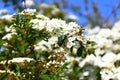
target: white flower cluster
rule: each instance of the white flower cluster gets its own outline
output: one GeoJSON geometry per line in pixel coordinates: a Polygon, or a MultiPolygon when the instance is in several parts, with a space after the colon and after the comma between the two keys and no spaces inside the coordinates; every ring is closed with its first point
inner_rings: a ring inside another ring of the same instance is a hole
{"type": "Polygon", "coordinates": [[[51,9],[51,12],[49,12],[53,15],[55,15],[61,12],[61,10],[54,5],[52,4],[53,5],[49,4],[42,3],[37,6],[41,9],[43,9],[40,11],[43,12],[42,10],[51,9]]]}
{"type": "MultiPolygon", "coordinates": [[[[20,57],[18,58],[13,58],[12,60],[8,60],[8,64],[13,63],[21,63],[27,61],[27,62],[34,61],[34,59],[32,58],[26,58],[20,57]]],[[[6,64],[7,61],[1,61],[0,64],[6,64]]]]}
{"type": "Polygon", "coordinates": [[[26,0],[22,2],[22,5],[27,7],[31,7],[35,5],[35,4],[34,0],[26,0]]]}
{"type": "Polygon", "coordinates": [[[66,22],[62,20],[58,19],[50,19],[52,20],[45,18],[44,20],[36,19],[31,20],[30,23],[34,24],[33,25],[33,29],[40,30],[45,30],[50,33],[51,36],[48,40],[48,41],[43,40],[39,42],[39,43],[35,45],[35,50],[40,50],[38,49],[45,50],[50,50],[50,51],[52,50],[52,46],[50,45],[55,45],[57,46],[58,41],[58,37],[60,37],[62,35],[66,35],[68,39],[66,40],[68,40],[66,44],[67,44],[66,46],[67,48],[71,48],[75,43],[71,41],[74,41],[76,39],[80,40],[81,36],[76,33],[81,33],[82,30],[80,26],[73,22],[66,24],[66,22]]]}
{"type": "MultiPolygon", "coordinates": [[[[54,19],[49,19],[49,18],[40,14],[37,14],[35,9],[27,9],[22,12],[18,14],[22,15],[35,15],[36,18],[31,20],[29,23],[32,25],[31,28],[37,31],[44,31],[50,35],[47,39],[44,39],[39,41],[35,44],[34,45],[34,50],[37,52],[44,51],[51,52],[57,53],[53,55],[52,53],[51,54],[48,58],[50,61],[44,65],[46,68],[50,68],[52,64],[56,66],[54,67],[58,67],[60,63],[61,64],[65,64],[59,60],[63,59],[62,58],[66,58],[65,62],[70,62],[75,61],[79,62],[79,67],[83,68],[82,75],[85,76],[89,76],[90,74],[89,80],[96,80],[96,74],[94,71],[95,66],[99,67],[100,69],[100,73],[102,80],[109,80],[111,79],[116,80],[120,80],[120,76],[119,78],[120,72],[120,26],[120,21],[116,23],[115,24],[111,29],[107,28],[102,29],[98,27],[88,30],[88,36],[84,37],[82,35],[82,29],[79,25],[74,22],[71,22],[67,24],[64,20],[53,18],[54,19]],[[95,49],[93,53],[95,54],[91,54],[87,55],[88,56],[84,58],[76,56],[77,57],[69,56],[70,52],[71,53],[75,55],[78,53],[78,49],[83,47],[87,49],[86,50],[90,49],[91,47],[90,45],[86,45],[87,43],[87,41],[95,41],[97,45],[93,46],[95,49]],[[87,68],[86,69],[86,65],[92,65],[91,67],[87,66],[87,68]],[[64,53],[68,53],[64,57],[63,56],[64,53]],[[58,58],[56,55],[58,54],[63,54],[60,56],[58,55],[58,58]],[[54,58],[54,60],[50,60],[52,58],[54,58]]],[[[5,26],[5,31],[7,34],[1,38],[4,40],[11,41],[9,40],[13,39],[13,35],[18,35],[13,24],[9,27],[5,26]]],[[[9,64],[11,62],[18,62],[16,63],[27,61],[29,62],[35,60],[32,58],[26,58],[17,57],[19,58],[14,58],[11,60],[9,60],[9,64]]],[[[10,18],[10,19],[14,18],[15,15],[11,15],[10,18]]],[[[8,19],[4,16],[5,17],[1,17],[0,19],[8,19]]],[[[3,46],[7,46],[7,43],[4,43],[3,46]]],[[[4,65],[4,61],[1,61],[0,63],[3,63],[4,65]]],[[[44,7],[46,6],[45,4],[44,7]]],[[[70,65],[69,68],[71,67],[70,65]]]]}
{"type": "Polygon", "coordinates": [[[13,18],[12,19],[12,15],[3,15],[5,16],[1,16],[0,19],[1,20],[2,19],[10,22],[13,18]]]}
{"type": "MultiPolygon", "coordinates": [[[[109,28],[105,28],[103,29],[98,27],[93,29],[88,30],[88,39],[95,41],[98,44],[94,47],[96,48],[95,51],[95,55],[91,54],[93,55],[89,55],[79,63],[79,66],[85,68],[83,67],[87,64],[90,64],[94,66],[98,66],[101,69],[100,72],[102,80],[111,80],[109,79],[116,80],[120,80],[120,21],[116,22],[114,26],[110,29],[109,28]]],[[[93,76],[95,76],[94,73],[93,76]]]]}
{"type": "Polygon", "coordinates": [[[75,15],[70,13],[66,15],[65,18],[67,20],[78,21],[78,17],[75,15]]]}
{"type": "MultiPolygon", "coordinates": [[[[35,14],[36,19],[31,19],[31,21],[29,22],[32,26],[31,25],[32,29],[40,31],[44,31],[46,32],[51,36],[46,39],[48,40],[41,40],[36,44],[34,44],[34,50],[39,52],[40,51],[45,51],[50,52],[52,51],[56,53],[69,53],[71,48],[71,47],[75,47],[73,49],[73,53],[77,54],[77,50],[80,46],[79,40],[81,43],[82,41],[82,29],[79,25],[74,22],[71,22],[67,24],[64,20],[58,19],[52,18],[54,19],[49,19],[49,18],[44,16],[40,14],[36,14],[36,10],[34,9],[27,9],[25,10],[20,13],[17,14],[24,15],[30,15],[30,16],[35,14]],[[54,49],[55,48],[57,49],[54,49]]],[[[5,27],[5,31],[9,34],[7,34],[1,38],[4,40],[8,40],[8,41],[12,39],[13,37],[13,35],[18,35],[15,29],[14,24],[9,27],[5,27]]],[[[2,44],[5,46],[7,46],[7,43],[4,43],[6,44],[2,44]]],[[[18,59],[16,60],[15,58],[16,62],[18,59]]],[[[13,16],[15,16],[14,14],[13,16]]]]}
{"type": "Polygon", "coordinates": [[[8,14],[9,11],[5,9],[0,9],[0,15],[4,15],[8,14]]]}

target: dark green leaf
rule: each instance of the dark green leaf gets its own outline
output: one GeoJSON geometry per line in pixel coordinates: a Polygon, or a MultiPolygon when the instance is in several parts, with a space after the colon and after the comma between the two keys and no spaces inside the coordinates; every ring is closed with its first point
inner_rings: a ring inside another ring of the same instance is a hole
{"type": "Polygon", "coordinates": [[[83,53],[85,48],[82,44],[81,45],[78,49],[77,51],[77,55],[82,57],[83,55],[84,57],[84,53],[83,53]]]}
{"type": "Polygon", "coordinates": [[[7,76],[8,78],[9,73],[4,73],[1,77],[0,75],[0,80],[6,80],[7,76]]]}
{"type": "Polygon", "coordinates": [[[2,39],[0,39],[0,47],[1,47],[3,43],[2,39]]]}
{"type": "Polygon", "coordinates": [[[73,45],[70,49],[71,54],[73,51],[73,45]]]}
{"type": "Polygon", "coordinates": [[[51,80],[50,76],[48,75],[40,75],[40,78],[47,80],[51,80]]]}
{"type": "Polygon", "coordinates": [[[48,70],[46,69],[44,69],[41,74],[45,74],[48,70]]]}

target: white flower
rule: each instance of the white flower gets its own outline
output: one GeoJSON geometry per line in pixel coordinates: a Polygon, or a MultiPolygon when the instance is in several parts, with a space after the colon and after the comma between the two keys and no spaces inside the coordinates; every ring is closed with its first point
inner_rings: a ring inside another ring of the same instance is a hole
{"type": "Polygon", "coordinates": [[[90,55],[88,55],[85,59],[84,58],[82,62],[80,62],[79,66],[82,67],[86,64],[94,64],[95,60],[96,62],[96,57],[92,54],[90,55]]]}
{"type": "Polygon", "coordinates": [[[16,75],[13,71],[7,70],[0,70],[0,75],[2,73],[6,73],[7,72],[8,73],[16,76],[16,75]]]}
{"type": "Polygon", "coordinates": [[[20,13],[18,14],[29,15],[34,15],[36,13],[36,9],[29,9],[29,8],[24,10],[20,13]]]}
{"type": "MultiPolygon", "coordinates": [[[[37,50],[47,51],[51,51],[52,49],[53,44],[58,44],[57,43],[58,41],[58,37],[52,36],[52,37],[48,39],[48,41],[41,40],[43,41],[41,41],[35,45],[34,44],[35,50],[39,51],[37,50]]],[[[54,46],[55,46],[56,45],[54,45],[54,46]]]]}
{"type": "Polygon", "coordinates": [[[12,21],[13,17],[12,19],[12,15],[5,15],[1,17],[0,18],[8,21],[12,21]]]}
{"type": "Polygon", "coordinates": [[[102,78],[102,80],[108,80],[113,79],[113,75],[115,74],[111,71],[107,69],[102,69],[100,73],[102,78]]]}
{"type": "Polygon", "coordinates": [[[49,20],[47,23],[46,27],[47,31],[51,32],[55,32],[53,33],[57,32],[58,33],[62,31],[61,29],[65,27],[66,26],[65,21],[58,19],[51,19],[53,20],[49,20]]]}
{"type": "Polygon", "coordinates": [[[120,80],[120,67],[113,69],[114,74],[113,77],[114,75],[114,79],[119,80],[120,80]]]}
{"type": "Polygon", "coordinates": [[[120,21],[117,21],[112,28],[113,32],[114,31],[120,32],[120,21]]]}
{"type": "Polygon", "coordinates": [[[99,66],[101,68],[106,68],[111,69],[115,67],[114,64],[114,63],[116,60],[116,55],[114,53],[110,52],[106,53],[103,57],[96,57],[96,59],[94,65],[99,66]]]}
{"type": "Polygon", "coordinates": [[[18,33],[10,33],[1,38],[4,40],[6,39],[9,40],[12,38],[12,35],[16,35],[18,33]]]}
{"type": "Polygon", "coordinates": [[[96,37],[96,39],[95,37],[93,41],[94,41],[98,44],[96,46],[99,48],[111,48],[113,44],[112,41],[112,40],[100,37],[96,37]]]}
{"type": "Polygon", "coordinates": [[[87,35],[88,40],[93,41],[97,42],[96,43],[95,48],[96,48],[94,52],[95,52],[95,57],[94,55],[93,59],[91,59],[88,57],[87,57],[84,59],[83,60],[80,64],[80,66],[84,68],[84,65],[89,63],[89,64],[97,66],[101,69],[100,73],[102,78],[102,80],[107,80],[111,79],[115,80],[119,80],[120,78],[118,75],[120,75],[120,70],[118,69],[120,69],[118,65],[116,68],[115,63],[115,62],[120,60],[120,52],[119,54],[120,49],[119,42],[116,42],[120,40],[120,29],[119,24],[120,26],[120,21],[119,21],[111,28],[113,29],[105,28],[99,28],[97,27],[93,29],[89,29],[88,32],[88,37],[87,35]]]}
{"type": "Polygon", "coordinates": [[[87,70],[86,72],[83,72],[83,76],[88,76],[90,74],[87,70]]]}
{"type": "Polygon", "coordinates": [[[71,36],[73,37],[69,37],[68,40],[70,42],[74,42],[72,41],[76,40],[76,36],[71,36]]]}
{"type": "Polygon", "coordinates": [[[54,8],[52,11],[53,16],[54,15],[60,12],[61,11],[57,8],[54,8]]]}
{"type": "Polygon", "coordinates": [[[119,44],[115,44],[114,46],[113,44],[112,50],[116,52],[119,52],[120,50],[120,45],[119,44]]]}
{"type": "Polygon", "coordinates": [[[49,18],[43,15],[39,14],[38,15],[37,13],[36,18],[43,20],[49,20],[49,18]]]}
{"type": "Polygon", "coordinates": [[[100,36],[104,38],[107,38],[112,37],[112,31],[109,29],[102,29],[98,32],[98,36],[100,36]]]}
{"type": "Polygon", "coordinates": [[[110,32],[112,33],[112,40],[115,41],[120,39],[120,30],[119,32],[115,31],[110,32]]]}
{"type": "Polygon", "coordinates": [[[39,7],[45,9],[49,7],[49,5],[44,3],[43,3],[39,5],[39,7]]]}
{"type": "Polygon", "coordinates": [[[102,61],[107,62],[114,63],[115,60],[116,62],[116,54],[112,53],[113,52],[109,52],[107,53],[102,57],[102,61]]]}
{"type": "Polygon", "coordinates": [[[100,73],[102,78],[102,80],[107,80],[111,79],[116,80],[120,80],[120,66],[119,68],[115,68],[111,70],[109,69],[102,69],[100,73]]]}
{"type": "Polygon", "coordinates": [[[30,7],[36,4],[34,2],[33,0],[25,0],[25,4],[23,1],[22,4],[24,6],[30,7]]]}
{"type": "Polygon", "coordinates": [[[26,61],[28,62],[33,61],[35,60],[32,58],[26,58],[20,57],[18,58],[13,58],[13,59],[8,61],[8,63],[13,62],[17,62],[18,63],[26,61]]]}
{"type": "Polygon", "coordinates": [[[34,19],[29,22],[33,24],[32,26],[34,26],[32,28],[37,30],[41,30],[45,28],[46,24],[46,22],[42,20],[34,19]]]}
{"type": "Polygon", "coordinates": [[[71,47],[75,45],[75,43],[71,42],[67,42],[67,43],[66,47],[70,49],[71,47]]]}
{"type": "Polygon", "coordinates": [[[77,38],[74,36],[70,37],[69,36],[68,41],[66,47],[69,48],[70,48],[75,45],[74,40],[77,38]]]}
{"type": "Polygon", "coordinates": [[[96,28],[90,29],[91,28],[87,27],[87,32],[89,35],[96,34],[100,31],[100,27],[98,26],[94,27],[96,28]]]}
{"type": "Polygon", "coordinates": [[[78,20],[78,17],[76,15],[72,14],[67,14],[66,17],[66,19],[70,19],[76,21],[78,20]]]}
{"type": "Polygon", "coordinates": [[[1,14],[4,15],[8,14],[9,11],[6,9],[0,9],[0,16],[1,14]]]}
{"type": "Polygon", "coordinates": [[[73,54],[77,54],[78,48],[74,47],[73,46],[72,52],[73,54]]]}
{"type": "Polygon", "coordinates": [[[16,32],[15,27],[14,29],[13,25],[9,26],[11,27],[5,26],[5,31],[8,32],[12,32],[12,33],[16,32]]]}
{"type": "Polygon", "coordinates": [[[5,73],[7,71],[3,70],[0,70],[0,73],[5,73]]]}
{"type": "Polygon", "coordinates": [[[43,40],[41,41],[35,45],[34,44],[34,49],[38,51],[40,50],[45,51],[49,51],[50,50],[51,52],[52,48],[51,50],[51,45],[47,42],[43,40]]]}
{"type": "MultiPolygon", "coordinates": [[[[54,52],[57,53],[65,53],[65,52],[64,48],[60,47],[59,49],[55,49],[54,52]]],[[[55,55],[52,56],[55,57],[55,55]]]]}
{"type": "Polygon", "coordinates": [[[48,42],[50,42],[48,43],[52,45],[53,44],[57,44],[58,40],[58,37],[54,36],[50,37],[52,38],[49,38],[48,42]]]}
{"type": "Polygon", "coordinates": [[[116,56],[116,62],[117,60],[120,61],[120,54],[119,52],[116,56]]]}
{"type": "MultiPolygon", "coordinates": [[[[27,62],[34,61],[34,59],[32,58],[20,57],[16,58],[11,59],[13,60],[8,60],[8,64],[12,63],[10,62],[15,63],[19,63],[27,61],[27,62]]],[[[0,62],[2,64],[6,64],[7,60],[3,61],[0,62]]]]}
{"type": "Polygon", "coordinates": [[[98,49],[94,49],[96,50],[94,51],[97,57],[98,56],[102,55],[106,52],[105,51],[100,49],[101,48],[96,48],[98,49]]]}
{"type": "Polygon", "coordinates": [[[77,33],[77,31],[78,33],[80,29],[81,30],[79,25],[74,22],[70,22],[64,29],[64,31],[67,35],[68,34],[72,35],[77,33]]]}

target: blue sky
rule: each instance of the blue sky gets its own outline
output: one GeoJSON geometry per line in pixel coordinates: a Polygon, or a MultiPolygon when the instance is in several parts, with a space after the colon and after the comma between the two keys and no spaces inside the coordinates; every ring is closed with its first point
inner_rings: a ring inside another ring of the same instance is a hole
{"type": "MultiPolygon", "coordinates": [[[[93,13],[91,8],[92,2],[96,2],[99,9],[99,12],[102,16],[107,17],[110,15],[113,8],[115,6],[119,3],[120,3],[120,0],[88,0],[89,2],[89,11],[92,15],[93,13]]],[[[70,3],[73,3],[79,6],[79,4],[82,8],[81,7],[81,12],[85,13],[84,4],[84,0],[69,0],[70,3]]],[[[110,16],[109,18],[112,23],[114,20],[113,16],[110,16]]],[[[119,17],[120,19],[120,7],[119,10],[118,9],[117,14],[119,17]]],[[[84,18],[80,19],[82,18],[79,19],[82,20],[84,23],[85,19],[84,18]]]]}
{"type": "MultiPolygon", "coordinates": [[[[103,17],[107,17],[111,14],[112,8],[113,7],[117,5],[119,2],[120,4],[120,0],[88,0],[89,2],[89,13],[93,14],[91,7],[93,1],[96,2],[99,9],[100,15],[101,13],[103,17]]],[[[84,8],[84,0],[68,0],[69,4],[74,4],[80,6],[81,6],[81,11],[82,13],[86,13],[85,9],[84,8]]],[[[66,11],[70,11],[69,12],[74,14],[77,15],[78,19],[79,17],[79,22],[80,24],[86,21],[86,19],[82,17],[79,16],[69,9],[66,11]]],[[[7,9],[8,9],[10,14],[13,14],[14,12],[12,7],[7,7],[7,9]]],[[[0,9],[4,9],[4,3],[3,5],[2,0],[0,0],[0,9]]],[[[120,18],[120,9],[118,10],[116,11],[118,12],[116,12],[119,18],[120,18]]],[[[109,18],[112,23],[114,20],[113,16],[110,16],[109,18]]],[[[45,0],[47,3],[52,1],[54,0],[45,0]]],[[[38,2],[41,0],[36,0],[38,2]]]]}

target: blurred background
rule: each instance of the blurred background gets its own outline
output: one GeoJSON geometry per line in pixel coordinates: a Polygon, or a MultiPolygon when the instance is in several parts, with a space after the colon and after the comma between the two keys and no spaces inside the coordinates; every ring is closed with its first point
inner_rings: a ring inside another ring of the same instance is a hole
{"type": "Polygon", "coordinates": [[[113,26],[114,22],[118,21],[120,18],[120,0],[0,0],[0,16],[16,13],[22,11],[24,9],[28,8],[37,9],[38,12],[47,16],[50,18],[60,18],[66,20],[67,22],[74,21],[78,23],[78,24],[83,26],[84,27],[91,26],[92,28],[97,26],[102,27],[107,27],[111,28],[113,26]]]}

